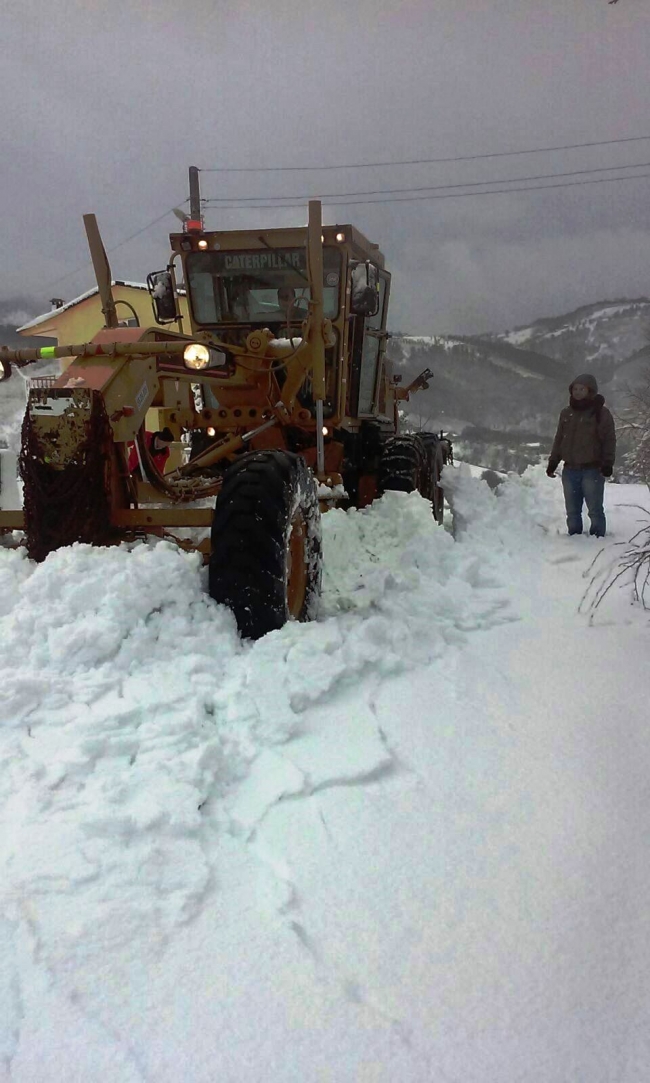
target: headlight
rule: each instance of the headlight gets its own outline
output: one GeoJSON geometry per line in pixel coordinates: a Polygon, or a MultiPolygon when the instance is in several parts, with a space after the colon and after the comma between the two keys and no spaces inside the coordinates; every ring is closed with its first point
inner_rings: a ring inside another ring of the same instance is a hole
{"type": "Polygon", "coordinates": [[[4,359],[0,359],[0,382],[9,378],[12,374],[12,368],[10,362],[4,359]]]}
{"type": "Polygon", "coordinates": [[[185,349],[183,353],[184,364],[190,369],[197,370],[201,370],[207,367],[210,361],[210,350],[206,345],[198,343],[191,343],[185,349]]]}

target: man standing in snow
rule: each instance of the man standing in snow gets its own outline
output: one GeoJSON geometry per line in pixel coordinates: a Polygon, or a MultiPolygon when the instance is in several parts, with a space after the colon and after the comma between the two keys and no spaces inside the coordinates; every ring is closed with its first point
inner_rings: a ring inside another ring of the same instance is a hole
{"type": "Polygon", "coordinates": [[[561,411],[546,473],[553,478],[560,461],[564,460],[562,478],[569,535],[581,534],[583,530],[582,506],[586,502],[591,525],[590,534],[601,538],[607,532],[603,503],[605,477],[611,477],[615,458],[616,438],[613,417],[605,405],[603,396],[598,393],[597,380],[590,374],[581,374],[575,378],[569,388],[571,402],[561,411]]]}

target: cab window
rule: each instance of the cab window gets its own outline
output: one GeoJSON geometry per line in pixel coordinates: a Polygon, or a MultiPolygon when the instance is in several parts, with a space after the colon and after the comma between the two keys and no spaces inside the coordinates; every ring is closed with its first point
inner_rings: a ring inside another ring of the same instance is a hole
{"type": "MultiPolygon", "coordinates": [[[[192,310],[197,323],[209,325],[223,323],[248,324],[299,323],[307,317],[310,297],[306,252],[303,248],[228,252],[224,251],[192,252],[186,258],[186,274],[192,310]]],[[[339,309],[342,258],[339,248],[323,247],[323,262],[324,315],[335,320],[339,309]]]]}
{"type": "Polygon", "coordinates": [[[376,412],[375,404],[378,378],[378,365],[384,337],[383,331],[387,281],[385,274],[380,271],[378,284],[379,294],[379,307],[376,315],[365,318],[363,342],[360,361],[359,382],[358,415],[368,415],[376,412]]]}

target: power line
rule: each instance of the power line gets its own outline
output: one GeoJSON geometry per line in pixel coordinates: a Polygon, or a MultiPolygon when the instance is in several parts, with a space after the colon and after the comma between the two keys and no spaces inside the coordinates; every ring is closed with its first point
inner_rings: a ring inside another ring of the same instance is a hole
{"type": "Polygon", "coordinates": [[[431,191],[472,187],[482,187],[487,185],[516,183],[582,175],[625,169],[650,167],[650,162],[630,163],[625,165],[593,168],[538,175],[469,182],[461,182],[426,186],[381,189],[365,191],[324,193],[317,197],[307,194],[279,196],[231,197],[214,197],[201,200],[206,205],[216,205],[226,202],[236,201],[242,204],[268,199],[278,200],[299,199],[304,201],[313,198],[330,199],[360,196],[372,196],[405,193],[417,193],[431,191]]]}
{"type": "Polygon", "coordinates": [[[107,253],[111,253],[134,239],[165,218],[177,208],[181,207],[185,204],[189,203],[189,199],[187,198],[176,203],[172,207],[156,218],[109,249],[108,248],[107,253]]]}
{"type": "MultiPolygon", "coordinates": [[[[188,202],[188,198],[180,202],[176,203],[162,214],[149,222],[147,224],[106,250],[107,255],[113,253],[140,235],[172,213],[175,207],[179,207],[188,202]]],[[[47,289],[85,270],[91,265],[91,261],[87,260],[84,264],[79,266],[74,270],[69,272],[42,285],[36,289],[47,289]]]]}
{"type": "MultiPolygon", "coordinates": [[[[427,200],[457,199],[467,197],[476,197],[515,192],[531,192],[536,191],[633,180],[650,177],[650,172],[636,175],[590,179],[570,182],[560,182],[556,184],[538,185],[495,189],[479,192],[450,192],[441,194],[383,198],[368,200],[357,200],[335,201],[328,203],[329,206],[347,206],[413,202],[427,200]]],[[[304,208],[304,202],[299,203],[271,204],[246,204],[234,203],[223,205],[219,205],[217,209],[224,210],[281,209],[304,208]]]]}
{"type": "Polygon", "coordinates": [[[210,173],[235,172],[266,172],[327,171],[352,168],[372,168],[388,166],[433,164],[515,156],[612,145],[650,140],[649,136],[625,137],[616,139],[550,146],[537,147],[512,151],[505,151],[448,157],[385,161],[348,163],[332,165],[310,166],[224,167],[203,168],[199,172],[210,173]]]}
{"type": "MultiPolygon", "coordinates": [[[[459,192],[448,190],[452,188],[480,187],[497,184],[505,184],[629,168],[645,168],[649,163],[633,163],[633,164],[518,178],[428,186],[421,188],[381,189],[374,192],[349,193],[353,198],[329,202],[329,206],[347,206],[381,204],[470,197],[534,191],[649,178],[650,172],[626,176],[593,178],[579,181],[505,188],[491,188],[485,191],[459,192]],[[406,195],[399,193],[420,192],[435,192],[439,189],[445,189],[443,193],[406,195]],[[360,195],[377,195],[383,198],[365,199],[355,198],[360,195]],[[398,193],[384,198],[383,193],[398,193]]],[[[223,210],[264,209],[284,208],[291,209],[304,207],[304,200],[312,197],[278,196],[274,200],[301,199],[299,203],[276,202],[272,203],[249,203],[247,199],[260,199],[265,197],[232,197],[229,202],[227,197],[202,200],[206,206],[216,206],[223,210]]],[[[459,161],[540,152],[544,150],[558,150],[589,146],[598,146],[649,139],[644,136],[624,139],[571,145],[566,147],[538,148],[528,151],[502,152],[451,159],[432,159],[427,161],[459,161]]],[[[188,198],[178,201],[164,212],[108,249],[106,254],[111,254],[139,236],[173,212],[174,208],[188,204],[188,198]]],[[[50,288],[87,269],[91,264],[89,260],[73,270],[38,286],[38,290],[50,288]]],[[[417,164],[404,162],[400,163],[366,163],[367,165],[396,164],[417,164]]],[[[204,172],[235,171],[257,171],[253,170],[225,170],[204,170],[204,172]]],[[[303,167],[276,167],[284,169],[298,169],[303,167]]],[[[323,169],[343,168],[329,165],[323,169]]],[[[320,198],[332,200],[331,195],[320,198]]],[[[259,171],[272,171],[274,167],[259,171]]]]}

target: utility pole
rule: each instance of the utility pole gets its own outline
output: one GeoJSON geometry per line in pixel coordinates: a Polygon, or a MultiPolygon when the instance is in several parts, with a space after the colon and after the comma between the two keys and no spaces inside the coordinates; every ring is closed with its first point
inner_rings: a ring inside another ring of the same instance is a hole
{"type": "Polygon", "coordinates": [[[201,206],[199,180],[199,167],[189,166],[189,185],[190,207],[190,219],[194,222],[201,222],[201,206]]]}

